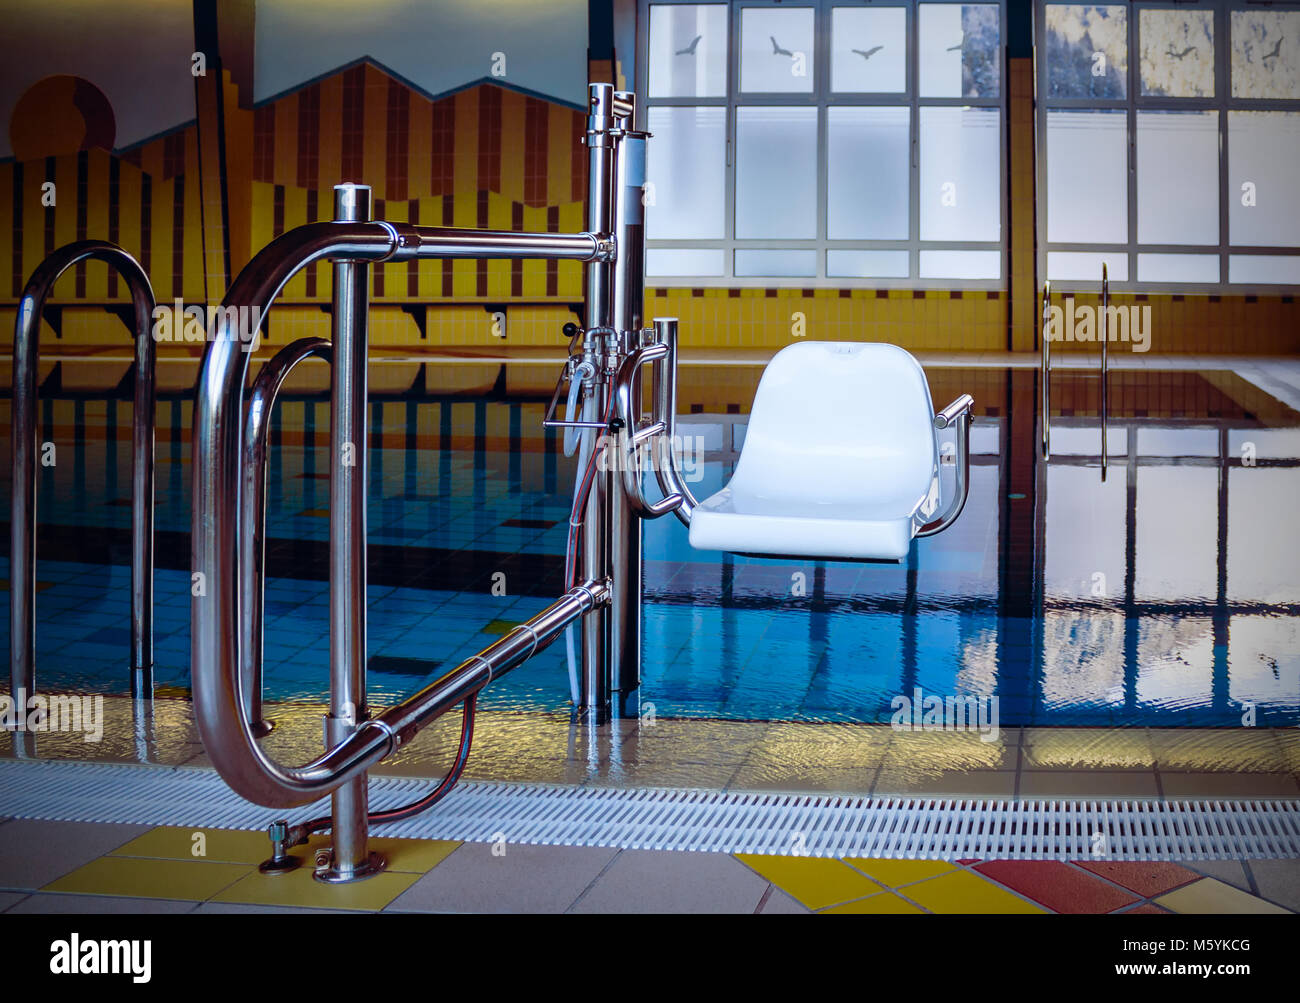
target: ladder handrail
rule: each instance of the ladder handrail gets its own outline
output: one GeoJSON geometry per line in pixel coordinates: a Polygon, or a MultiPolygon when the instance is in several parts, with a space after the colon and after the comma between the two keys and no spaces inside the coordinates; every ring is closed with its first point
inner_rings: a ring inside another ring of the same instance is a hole
{"type": "Polygon", "coordinates": [[[13,347],[11,434],[12,452],[10,662],[11,690],[14,700],[31,698],[35,689],[36,493],[37,434],[36,415],[40,325],[46,299],[58,279],[71,267],[89,259],[102,261],[125,281],[133,301],[135,342],[133,411],[131,617],[130,654],[131,694],[138,699],[151,699],[153,686],[154,458],[156,389],[156,349],[152,329],[155,298],[148,277],[136,259],[120,246],[101,240],[81,240],[56,249],[38,265],[25,286],[17,311],[13,347]]]}
{"type": "Polygon", "coordinates": [[[1050,380],[1051,364],[1049,342],[1051,295],[1051,280],[1045,280],[1043,286],[1043,312],[1042,316],[1041,341],[1040,380],[1041,384],[1040,397],[1042,420],[1040,442],[1044,460],[1050,459],[1050,380]]]}
{"type": "Polygon", "coordinates": [[[1108,459],[1107,445],[1108,417],[1108,312],[1109,292],[1108,265],[1103,261],[1102,267],[1101,302],[1101,315],[1099,329],[1101,340],[1101,398],[1100,409],[1101,431],[1101,478],[1104,483],[1106,478],[1108,459]]]}

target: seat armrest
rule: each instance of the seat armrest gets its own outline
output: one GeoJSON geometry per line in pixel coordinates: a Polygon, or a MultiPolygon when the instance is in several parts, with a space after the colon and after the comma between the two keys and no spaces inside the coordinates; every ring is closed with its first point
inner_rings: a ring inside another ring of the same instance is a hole
{"type": "Polygon", "coordinates": [[[921,526],[916,533],[917,537],[932,536],[948,528],[960,515],[965,506],[969,489],[969,438],[971,411],[974,401],[970,394],[963,394],[934,417],[935,430],[955,427],[955,450],[956,482],[953,494],[937,518],[921,526]]]}

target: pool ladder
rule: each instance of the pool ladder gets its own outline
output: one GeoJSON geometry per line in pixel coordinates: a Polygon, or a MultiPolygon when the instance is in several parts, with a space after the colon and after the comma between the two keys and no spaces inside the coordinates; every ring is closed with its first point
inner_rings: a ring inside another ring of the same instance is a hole
{"type": "Polygon", "coordinates": [[[30,698],[35,694],[36,492],[37,455],[42,466],[53,466],[56,459],[52,443],[39,443],[36,415],[40,329],[44,305],[57,280],[71,267],[91,259],[104,262],[125,281],[132,299],[135,344],[133,413],[131,607],[129,659],[131,695],[141,701],[153,697],[154,456],[156,388],[156,348],[152,334],[154,295],[147,276],[135,258],[115,244],[99,240],[82,240],[60,247],[43,260],[30,277],[19,302],[13,344],[11,419],[12,448],[10,661],[11,693],[17,704],[20,695],[30,698]]]}
{"type": "MultiPolygon", "coordinates": [[[[1109,284],[1107,264],[1103,262],[1099,316],[1100,358],[1100,380],[1101,480],[1105,483],[1108,464],[1108,324],[1109,284]]],[[[1042,416],[1040,436],[1040,443],[1043,459],[1050,460],[1050,387],[1051,365],[1050,338],[1051,308],[1051,280],[1045,280],[1043,287],[1042,298],[1043,302],[1041,340],[1040,373],[1040,405],[1042,416]]]]}

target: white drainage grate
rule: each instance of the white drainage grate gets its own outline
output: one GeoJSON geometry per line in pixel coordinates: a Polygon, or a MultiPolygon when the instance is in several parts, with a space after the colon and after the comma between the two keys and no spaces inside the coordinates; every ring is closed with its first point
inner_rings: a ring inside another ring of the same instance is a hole
{"type": "MultiPolygon", "coordinates": [[[[485,842],[502,838],[511,843],[846,857],[933,859],[1185,860],[1300,858],[1300,800],[1109,801],[897,798],[889,799],[657,789],[628,789],[469,782],[461,785],[436,809],[403,822],[376,827],[375,834],[485,842]]],[[[256,806],[234,795],[214,771],[143,766],[0,760],[0,817],[245,829],[261,829],[284,813],[256,806]]],[[[378,808],[405,803],[428,791],[428,781],[386,777],[371,779],[371,802],[378,808]]],[[[288,814],[294,821],[322,813],[324,802],[288,814]]]]}

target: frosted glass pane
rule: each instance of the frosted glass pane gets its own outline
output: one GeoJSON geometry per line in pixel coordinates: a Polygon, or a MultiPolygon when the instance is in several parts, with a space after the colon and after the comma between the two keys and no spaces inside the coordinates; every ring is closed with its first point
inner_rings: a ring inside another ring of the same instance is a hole
{"type": "Polygon", "coordinates": [[[1047,115],[1048,239],[1052,242],[1075,243],[1126,243],[1128,238],[1127,201],[1127,133],[1125,112],[1121,111],[1049,111],[1047,115]]]}
{"type": "Polygon", "coordinates": [[[892,278],[909,278],[909,253],[905,250],[829,250],[827,254],[827,275],[831,277],[892,278]]]}
{"type": "Polygon", "coordinates": [[[1210,10],[1183,10],[1143,9],[1139,15],[1139,65],[1141,81],[1141,94],[1145,96],[1212,97],[1214,93],[1214,12],[1210,10]]]}
{"type": "Polygon", "coordinates": [[[1300,285],[1300,256],[1229,255],[1229,281],[1233,283],[1276,284],[1300,285]]]}
{"type": "Polygon", "coordinates": [[[814,238],[817,234],[817,109],[802,107],[739,107],[737,111],[736,210],[736,237],[741,238],[814,238]]]}
{"type": "Polygon", "coordinates": [[[941,279],[996,280],[1001,278],[1001,251],[921,250],[920,255],[920,277],[941,279]]]}
{"type": "Polygon", "coordinates": [[[828,111],[828,175],[827,230],[829,239],[907,239],[909,235],[909,196],[910,110],[906,107],[830,107],[828,111]]]}
{"type": "Polygon", "coordinates": [[[1217,283],[1221,280],[1218,255],[1158,254],[1138,254],[1138,282],[1188,283],[1217,283]]]}
{"type": "Polygon", "coordinates": [[[1300,247],[1300,186],[1297,182],[1297,167],[1300,163],[1300,112],[1231,111],[1228,116],[1229,228],[1231,242],[1236,245],[1300,247]]]}
{"type": "Polygon", "coordinates": [[[652,5],[650,10],[649,61],[649,97],[725,97],[727,85],[727,7],[721,4],[705,5],[652,5]]]}
{"type": "Polygon", "coordinates": [[[1100,282],[1103,262],[1108,266],[1109,278],[1112,282],[1122,282],[1128,280],[1128,255],[1123,252],[1104,253],[1082,252],[1053,252],[1048,253],[1047,260],[1048,278],[1052,280],[1087,281],[1100,282]]]}
{"type": "Polygon", "coordinates": [[[736,250],[735,255],[735,275],[740,276],[789,277],[812,277],[816,275],[816,251],[809,249],[773,249],[769,250],[736,250]]]}
{"type": "Polygon", "coordinates": [[[1300,11],[1256,10],[1231,11],[1231,69],[1232,93],[1234,97],[1269,99],[1300,99],[1300,11]]]}
{"type": "Polygon", "coordinates": [[[920,235],[923,240],[995,241],[1000,239],[1000,120],[998,110],[954,107],[923,107],[920,111],[920,235]]]}
{"type": "Polygon", "coordinates": [[[1137,598],[1151,600],[1212,599],[1217,595],[1218,470],[1205,467],[1140,467],[1137,473],[1135,591],[1137,598]]]}
{"type": "Polygon", "coordinates": [[[1219,434],[1217,429],[1211,428],[1183,427],[1176,428],[1152,426],[1137,428],[1137,453],[1142,456],[1187,457],[1217,457],[1219,453],[1219,434]]]}
{"type": "Polygon", "coordinates": [[[652,135],[647,144],[646,226],[649,239],[703,239],[724,237],[725,223],[726,109],[719,107],[650,107],[648,114],[648,127],[652,135]]]}
{"type": "Polygon", "coordinates": [[[831,44],[832,50],[831,89],[837,92],[877,93],[900,93],[906,90],[906,8],[833,8],[831,44]]]}
{"type": "Polygon", "coordinates": [[[649,248],[646,252],[646,274],[657,276],[721,276],[724,272],[724,250],[718,249],[671,248],[649,248]]]}
{"type": "Polygon", "coordinates": [[[1217,112],[1139,112],[1137,116],[1137,237],[1140,244],[1217,244],[1219,240],[1219,144],[1217,112]]]}
{"type": "MultiPolygon", "coordinates": [[[[1105,575],[1107,598],[1122,592],[1126,569],[1125,534],[1114,529],[1125,525],[1127,502],[1127,470],[1122,466],[1110,470],[1106,481],[1101,483],[1096,469],[1077,466],[1059,466],[1054,464],[1047,466],[1044,584],[1049,595],[1070,599],[1091,598],[1096,573],[1105,575]]],[[[1059,453],[1063,428],[1052,427],[1052,453],[1059,453]]],[[[1097,455],[1100,450],[1100,430],[1094,426],[1095,445],[1086,455],[1097,455]]]]}
{"type": "MultiPolygon", "coordinates": [[[[1228,599],[1257,602],[1294,603],[1300,600],[1300,582],[1295,573],[1295,555],[1300,549],[1300,536],[1295,523],[1295,499],[1300,496],[1300,470],[1285,468],[1238,467],[1229,470],[1227,571],[1228,599]]],[[[1294,657],[1300,646],[1281,648],[1291,655],[1286,659],[1294,673],[1294,657]]],[[[1294,617],[1275,615],[1277,620],[1294,623],[1294,617]]],[[[1236,636],[1238,616],[1234,614],[1231,631],[1236,636]]]]}
{"type": "Polygon", "coordinates": [[[772,93],[811,93],[813,89],[814,47],[814,11],[810,8],[776,9],[742,8],[741,13],[741,50],[740,89],[745,92],[772,93]]]}
{"type": "Polygon", "coordinates": [[[1100,6],[1048,4],[1045,15],[1048,91],[1050,97],[1090,97],[1121,99],[1127,95],[1127,7],[1114,5],[1100,6]]]}
{"type": "Polygon", "coordinates": [[[921,97],[996,97],[1000,94],[999,9],[993,5],[944,4],[920,4],[919,9],[919,88],[921,97]]]}

